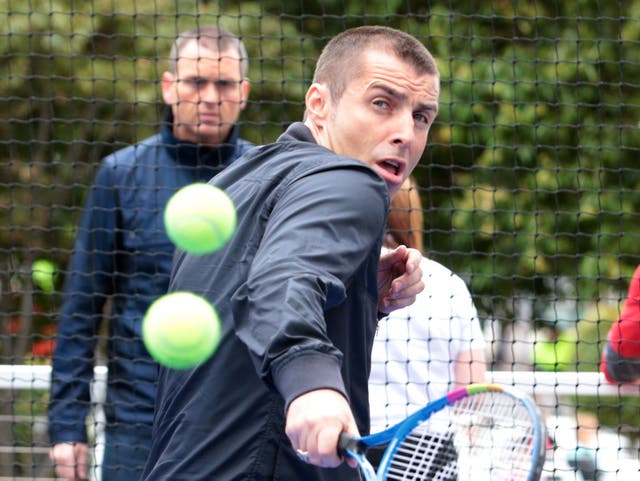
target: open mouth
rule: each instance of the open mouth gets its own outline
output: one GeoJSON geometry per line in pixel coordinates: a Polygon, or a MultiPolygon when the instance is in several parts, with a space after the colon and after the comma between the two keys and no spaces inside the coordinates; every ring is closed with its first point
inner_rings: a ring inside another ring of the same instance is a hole
{"type": "Polygon", "coordinates": [[[400,167],[399,163],[396,162],[391,160],[386,160],[378,164],[378,165],[388,172],[395,176],[399,175],[400,173],[400,167]]]}

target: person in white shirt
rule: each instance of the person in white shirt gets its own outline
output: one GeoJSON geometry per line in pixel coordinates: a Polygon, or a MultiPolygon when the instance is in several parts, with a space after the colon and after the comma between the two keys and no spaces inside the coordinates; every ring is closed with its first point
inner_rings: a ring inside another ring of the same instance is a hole
{"type": "MultiPolygon", "coordinates": [[[[375,433],[395,424],[431,401],[440,398],[452,390],[473,382],[484,382],[486,369],[484,354],[485,344],[475,305],[465,282],[450,270],[436,261],[423,257],[421,265],[425,287],[412,305],[396,311],[379,321],[373,347],[371,372],[369,379],[369,399],[371,415],[371,432],[375,433]]],[[[393,248],[401,244],[423,251],[423,213],[417,185],[413,179],[408,179],[391,201],[384,248],[393,248]]],[[[377,464],[376,452],[370,452],[371,461],[377,464]]]]}

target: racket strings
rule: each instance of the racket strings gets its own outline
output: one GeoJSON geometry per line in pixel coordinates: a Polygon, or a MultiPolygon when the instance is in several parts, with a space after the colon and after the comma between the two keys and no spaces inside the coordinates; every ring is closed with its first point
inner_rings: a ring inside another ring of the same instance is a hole
{"type": "Polygon", "coordinates": [[[452,428],[455,433],[455,445],[459,454],[460,464],[459,468],[461,480],[470,479],[502,479],[512,481],[528,479],[534,448],[534,429],[528,412],[522,403],[510,396],[500,393],[490,392],[465,398],[453,407],[452,428]]]}
{"type": "Polygon", "coordinates": [[[440,412],[418,425],[400,444],[388,464],[387,479],[394,481],[452,481],[456,480],[491,481],[495,480],[516,481],[528,479],[533,451],[534,432],[528,412],[518,401],[505,394],[490,392],[467,397],[457,402],[453,407],[440,412]]]}
{"type": "Polygon", "coordinates": [[[436,481],[455,480],[457,471],[457,455],[453,443],[453,436],[444,434],[430,433],[426,430],[413,430],[404,440],[397,449],[394,456],[389,465],[387,480],[409,481],[414,480],[432,480],[436,481]]]}

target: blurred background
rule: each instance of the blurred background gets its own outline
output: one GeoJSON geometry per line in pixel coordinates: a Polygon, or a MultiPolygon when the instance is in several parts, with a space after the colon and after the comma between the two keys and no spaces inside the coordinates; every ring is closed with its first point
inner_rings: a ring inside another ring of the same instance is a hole
{"type": "MultiPolygon", "coordinates": [[[[249,50],[252,89],[248,107],[241,116],[241,135],[257,144],[273,141],[291,122],[302,119],[303,99],[317,56],[328,39],[346,28],[366,24],[390,25],[420,38],[436,56],[442,77],[440,111],[423,158],[415,172],[424,206],[425,254],[451,268],[466,281],[479,309],[491,371],[596,373],[609,326],[617,319],[634,269],[640,262],[640,0],[541,1],[309,0],[205,1],[55,0],[0,0],[0,331],[0,365],[47,367],[54,343],[60,295],[84,199],[101,157],[157,132],[162,106],[159,84],[175,34],[201,24],[218,24],[240,35],[249,50]],[[534,354],[551,343],[556,359],[545,366],[534,366],[534,354]]],[[[596,449],[607,449],[606,479],[637,479],[640,400],[636,392],[608,390],[597,384],[560,395],[553,383],[540,394],[557,444],[557,464],[547,466],[554,479],[580,479],[567,461],[576,452],[578,425],[602,439],[596,449]]],[[[0,479],[44,478],[53,476],[46,455],[46,389],[22,389],[11,374],[0,378],[0,479]]]]}

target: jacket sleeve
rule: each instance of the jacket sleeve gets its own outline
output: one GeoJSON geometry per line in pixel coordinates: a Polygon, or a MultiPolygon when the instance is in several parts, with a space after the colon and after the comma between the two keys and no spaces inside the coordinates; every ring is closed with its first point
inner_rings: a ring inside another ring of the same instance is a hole
{"type": "Polygon", "coordinates": [[[601,370],[609,382],[632,382],[640,379],[640,265],[634,273],[630,283],[628,294],[620,317],[610,328],[602,357],[601,370]]]}
{"type": "Polygon", "coordinates": [[[605,346],[602,357],[601,370],[604,374],[607,381],[611,383],[626,383],[636,381],[640,379],[640,357],[632,358],[626,358],[620,355],[609,341],[605,346]]]}
{"type": "Polygon", "coordinates": [[[48,413],[50,441],[54,444],[68,441],[87,442],[86,419],[90,405],[90,383],[93,378],[94,358],[98,333],[106,300],[112,293],[112,275],[116,250],[117,222],[117,209],[113,166],[105,161],[101,166],[86,200],[76,238],[73,252],[67,269],[55,349],[53,355],[50,400],[48,413]]]}
{"type": "MultiPolygon", "coordinates": [[[[346,394],[341,372],[342,355],[329,338],[323,312],[345,301],[347,289],[356,271],[375,250],[378,254],[386,217],[388,198],[385,184],[371,169],[363,166],[318,171],[300,178],[288,186],[274,205],[266,225],[265,233],[252,264],[247,281],[236,292],[232,300],[237,335],[247,345],[259,375],[278,390],[284,399],[286,406],[299,395],[315,389],[330,388],[346,394]]],[[[375,301],[378,286],[369,286],[375,301]]]]}

